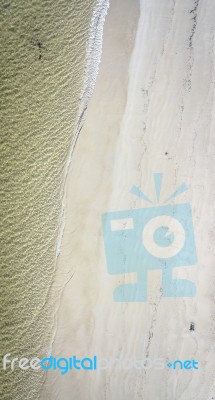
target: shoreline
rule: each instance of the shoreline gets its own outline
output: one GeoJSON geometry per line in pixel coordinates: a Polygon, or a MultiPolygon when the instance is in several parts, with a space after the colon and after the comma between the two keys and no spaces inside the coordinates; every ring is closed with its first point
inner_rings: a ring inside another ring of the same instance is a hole
{"type": "Polygon", "coordinates": [[[92,13],[88,40],[86,46],[85,67],[84,69],[83,84],[80,96],[80,103],[75,130],[72,139],[64,174],[64,180],[62,183],[62,204],[59,231],[56,248],[56,261],[55,270],[53,274],[53,282],[49,290],[48,303],[50,303],[53,308],[52,312],[54,316],[53,321],[53,330],[51,334],[50,346],[45,352],[46,356],[50,356],[52,352],[52,347],[56,332],[57,327],[56,324],[56,316],[60,302],[61,297],[64,287],[68,284],[68,279],[58,280],[58,272],[57,261],[60,254],[65,225],[65,207],[66,201],[65,190],[67,182],[67,178],[72,160],[72,156],[81,130],[84,124],[87,107],[93,92],[99,70],[99,66],[101,61],[103,37],[103,31],[105,20],[109,6],[109,0],[97,0],[97,2],[92,13]],[[60,293],[56,296],[56,284],[57,286],[57,291],[60,293]],[[91,64],[94,60],[94,65],[91,64]],[[54,300],[55,296],[58,298],[54,300]]]}

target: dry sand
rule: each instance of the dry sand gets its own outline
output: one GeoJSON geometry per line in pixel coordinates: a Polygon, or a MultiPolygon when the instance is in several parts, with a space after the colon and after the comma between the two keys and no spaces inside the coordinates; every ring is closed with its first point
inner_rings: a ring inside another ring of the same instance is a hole
{"type": "Polygon", "coordinates": [[[199,362],[199,370],[174,371],[170,369],[119,369],[115,368],[93,371],[73,371],[63,376],[58,372],[48,371],[41,398],[56,400],[130,400],[212,400],[215,395],[213,389],[215,360],[214,341],[214,288],[215,280],[214,257],[214,225],[213,212],[215,196],[214,83],[215,79],[214,58],[215,7],[211,0],[198,1],[140,0],[112,0],[105,24],[102,61],[94,92],[89,104],[86,120],[73,155],[66,186],[66,222],[60,255],[58,259],[58,279],[68,276],[68,282],[64,288],[56,317],[57,327],[51,354],[56,357],[69,357],[76,354],[79,358],[95,355],[99,358],[114,359],[128,359],[163,358],[167,361],[194,359],[199,362]],[[165,298],[161,296],[161,271],[148,272],[148,298],[146,303],[118,303],[113,301],[113,289],[121,283],[135,281],[135,274],[115,276],[108,274],[105,259],[101,223],[101,214],[111,211],[145,207],[146,203],[129,193],[131,185],[137,185],[154,199],[153,172],[162,172],[164,176],[161,199],[167,198],[183,181],[187,183],[189,190],[176,199],[175,203],[190,202],[192,207],[198,259],[197,265],[174,269],[174,276],[190,280],[196,283],[197,293],[193,298],[165,298]],[[195,331],[189,331],[191,321],[195,323],[195,331]]]}

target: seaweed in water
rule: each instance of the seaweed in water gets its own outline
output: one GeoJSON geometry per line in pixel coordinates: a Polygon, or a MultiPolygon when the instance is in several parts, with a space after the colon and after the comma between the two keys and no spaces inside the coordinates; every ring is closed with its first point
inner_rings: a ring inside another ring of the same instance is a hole
{"type": "Polygon", "coordinates": [[[45,50],[45,46],[43,45],[42,41],[36,38],[34,38],[30,41],[32,42],[33,46],[37,47],[37,48],[39,52],[38,59],[41,60],[42,60],[42,51],[45,50]]]}

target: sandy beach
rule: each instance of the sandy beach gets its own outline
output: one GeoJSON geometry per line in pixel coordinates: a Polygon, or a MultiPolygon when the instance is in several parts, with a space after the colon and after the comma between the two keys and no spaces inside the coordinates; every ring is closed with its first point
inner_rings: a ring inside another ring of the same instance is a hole
{"type": "Polygon", "coordinates": [[[211,1],[129,0],[110,0],[110,7],[105,22],[102,58],[95,88],[86,113],[86,119],[75,148],[66,182],[65,227],[58,261],[55,287],[64,285],[55,317],[56,325],[51,352],[54,357],[96,357],[107,360],[164,359],[166,363],[176,360],[198,360],[199,370],[180,370],[148,368],[105,368],[94,371],[72,371],[63,375],[58,371],[48,370],[40,399],[79,400],[212,400],[215,395],[214,378],[215,340],[214,329],[215,314],[214,307],[214,288],[215,280],[214,257],[214,221],[213,212],[215,196],[215,150],[214,57],[215,7],[211,1]],[[108,274],[102,229],[102,215],[107,212],[131,210],[147,207],[147,203],[130,192],[132,185],[138,186],[157,205],[152,173],[163,173],[163,179],[159,205],[185,181],[189,189],[176,198],[168,201],[172,204],[190,203],[192,211],[197,257],[196,264],[173,268],[174,279],[186,279],[196,284],[196,295],[192,297],[162,297],[162,272],[158,269],[147,271],[147,300],[142,302],[115,302],[113,298],[114,289],[119,285],[136,282],[136,273],[113,275],[108,274]]]}

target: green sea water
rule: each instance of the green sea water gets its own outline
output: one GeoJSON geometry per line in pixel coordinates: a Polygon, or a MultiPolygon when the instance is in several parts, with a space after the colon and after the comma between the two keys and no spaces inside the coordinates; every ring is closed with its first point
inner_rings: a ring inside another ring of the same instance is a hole
{"type": "MultiPolygon", "coordinates": [[[[2,0],[0,4],[1,44],[0,56],[1,70],[1,117],[0,121],[1,193],[1,280],[0,284],[1,294],[1,357],[7,353],[11,353],[10,358],[42,356],[50,345],[51,332],[53,327],[53,318],[48,299],[50,286],[55,272],[56,252],[61,216],[64,174],[70,147],[75,131],[78,113],[83,93],[84,77],[86,73],[86,52],[92,15],[96,5],[96,0],[32,0],[6,1],[2,0]]],[[[40,372],[30,372],[17,369],[13,372],[3,371],[1,366],[1,399],[38,399],[43,377],[40,372]]]]}

